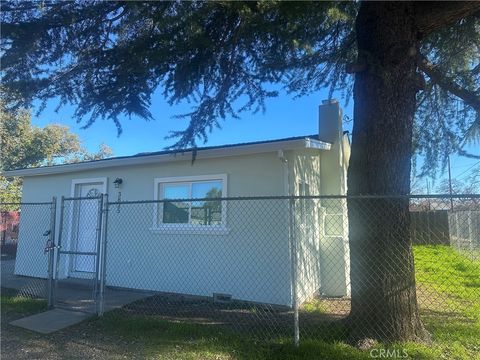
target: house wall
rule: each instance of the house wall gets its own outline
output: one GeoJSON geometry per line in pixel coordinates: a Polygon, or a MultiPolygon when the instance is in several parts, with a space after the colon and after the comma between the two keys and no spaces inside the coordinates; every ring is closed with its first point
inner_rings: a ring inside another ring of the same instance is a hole
{"type": "MultiPolygon", "coordinates": [[[[230,201],[227,206],[227,233],[219,234],[207,233],[199,235],[153,231],[153,204],[111,206],[108,219],[107,264],[107,285],[211,296],[214,292],[232,294],[234,298],[287,305],[291,304],[290,279],[290,255],[288,245],[288,213],[285,200],[267,200],[263,201],[230,201]]],[[[112,182],[118,177],[123,179],[121,191],[122,201],[153,200],[154,178],[162,177],[227,174],[228,193],[222,195],[231,197],[250,196],[274,196],[285,195],[284,167],[276,152],[246,156],[198,160],[192,164],[190,159],[167,164],[132,166],[63,174],[28,177],[24,178],[22,201],[27,202],[49,201],[53,196],[71,196],[72,179],[107,177],[108,183],[107,190],[111,202],[117,200],[119,189],[115,189],[112,182]]],[[[28,259],[32,246],[32,239],[20,235],[18,259],[28,259]]],[[[24,275],[44,276],[43,269],[21,266],[24,275]]],[[[33,222],[21,224],[27,233],[29,226],[34,226],[33,222]]],[[[61,221],[57,213],[57,224],[61,221]]]]}
{"type": "MultiPolygon", "coordinates": [[[[322,282],[321,271],[321,250],[320,246],[323,223],[319,219],[320,201],[316,199],[300,199],[295,200],[294,223],[294,230],[295,244],[297,248],[297,271],[296,275],[297,281],[297,300],[301,303],[310,298],[319,291],[322,282]]],[[[290,170],[292,175],[290,178],[290,187],[292,195],[319,195],[321,187],[321,152],[317,150],[303,150],[290,152],[290,170]],[[309,189],[308,193],[301,193],[301,184],[308,184],[309,189]]]]}
{"type": "MultiPolygon", "coordinates": [[[[347,204],[345,199],[324,199],[321,203],[322,210],[320,216],[324,225],[321,240],[321,258],[323,281],[321,288],[321,292],[327,296],[350,296],[350,266],[348,236],[348,223],[347,204]]],[[[346,195],[347,191],[346,177],[350,153],[350,147],[347,135],[343,135],[340,140],[333,144],[330,151],[322,153],[321,164],[321,195],[346,195]]]]}
{"type": "MultiPolygon", "coordinates": [[[[227,293],[238,299],[287,305],[291,305],[291,256],[289,236],[289,211],[288,200],[236,200],[227,202],[227,232],[192,234],[153,230],[153,203],[112,205],[109,210],[107,253],[107,285],[210,296],[214,293],[227,293]]],[[[121,201],[152,200],[154,195],[154,178],[222,174],[227,174],[228,193],[224,197],[299,195],[299,183],[308,183],[311,195],[344,194],[346,190],[346,164],[342,146],[337,142],[329,152],[312,149],[285,151],[286,163],[281,160],[278,153],[269,153],[222,158],[197,160],[192,164],[190,159],[177,162],[102,169],[74,173],[28,177],[24,178],[23,202],[50,201],[52,196],[71,196],[73,179],[108,178],[107,191],[110,201],[116,201],[121,190],[121,201]],[[113,182],[118,176],[124,180],[121,189],[115,189],[113,182]]],[[[309,200],[295,203],[294,234],[297,241],[297,278],[298,300],[302,302],[318,292],[328,296],[349,295],[349,268],[346,218],[346,205],[340,200],[309,200]]],[[[45,277],[47,265],[27,266],[29,253],[36,243],[20,234],[17,274],[45,277]]],[[[67,276],[66,263],[60,263],[60,276],[67,276]]],[[[22,224],[27,234],[35,224],[22,224]]],[[[57,212],[57,224],[61,221],[57,212]]]]}
{"type": "MultiPolygon", "coordinates": [[[[297,263],[298,295],[299,302],[303,302],[317,293],[327,296],[348,296],[350,292],[348,229],[346,201],[341,199],[297,200],[295,214],[295,234],[298,251],[297,263]]],[[[349,146],[347,142],[337,142],[332,145],[332,150],[319,152],[314,150],[290,151],[289,156],[290,182],[289,187],[293,195],[300,195],[300,183],[308,183],[310,195],[346,195],[346,172],[348,165],[348,159],[345,153],[349,146]]]]}

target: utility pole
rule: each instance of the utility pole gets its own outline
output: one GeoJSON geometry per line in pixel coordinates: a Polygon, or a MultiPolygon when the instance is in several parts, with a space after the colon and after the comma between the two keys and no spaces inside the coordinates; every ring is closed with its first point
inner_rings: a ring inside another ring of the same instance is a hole
{"type": "Polygon", "coordinates": [[[453,211],[453,198],[452,183],[451,172],[450,155],[448,155],[448,167],[449,185],[450,205],[450,210],[453,211]]]}

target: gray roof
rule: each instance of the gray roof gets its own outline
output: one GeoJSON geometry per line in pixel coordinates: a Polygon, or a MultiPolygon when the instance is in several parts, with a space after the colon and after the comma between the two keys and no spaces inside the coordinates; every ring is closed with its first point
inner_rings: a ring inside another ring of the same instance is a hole
{"type": "Polygon", "coordinates": [[[318,140],[318,135],[306,135],[279,139],[251,142],[192,148],[139,153],[134,155],[113,157],[104,159],[87,161],[69,164],[63,164],[10,170],[4,172],[4,176],[19,176],[40,175],[50,173],[58,173],[63,172],[78,171],[89,168],[118,166],[122,164],[144,163],[147,158],[158,159],[168,157],[174,160],[188,160],[185,158],[175,158],[180,155],[184,156],[190,154],[190,159],[199,158],[208,153],[210,157],[220,157],[225,151],[236,149],[240,150],[250,148],[254,153],[255,150],[270,148],[276,144],[279,146],[286,144],[294,144],[302,143],[315,144],[315,146],[308,146],[324,150],[328,150],[331,144],[318,140]]]}

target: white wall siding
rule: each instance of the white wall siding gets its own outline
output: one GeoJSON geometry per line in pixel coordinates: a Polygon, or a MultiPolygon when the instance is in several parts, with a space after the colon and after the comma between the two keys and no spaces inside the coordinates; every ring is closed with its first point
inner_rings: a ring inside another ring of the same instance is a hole
{"type": "MultiPolygon", "coordinates": [[[[300,200],[296,201],[295,218],[295,233],[298,250],[298,298],[301,303],[316,294],[335,297],[349,295],[350,291],[349,282],[349,264],[348,231],[346,204],[345,200],[339,199],[323,200],[300,200]],[[307,207],[306,215],[302,215],[301,206],[307,207]]],[[[345,164],[342,158],[342,149],[338,144],[334,144],[331,151],[325,152],[316,152],[311,150],[295,151],[290,152],[289,157],[291,177],[290,187],[295,195],[299,195],[299,186],[301,182],[309,184],[310,190],[310,195],[344,195],[346,191],[344,179],[345,173],[345,164]]]]}
{"type": "MultiPolygon", "coordinates": [[[[248,201],[227,203],[227,232],[220,234],[200,234],[164,233],[152,230],[153,222],[153,204],[126,205],[112,206],[109,214],[107,252],[107,285],[171,292],[211,296],[213,292],[227,293],[238,299],[287,305],[291,304],[290,279],[290,261],[288,243],[288,222],[284,205],[275,202],[287,203],[283,200],[248,201]]],[[[49,201],[53,196],[71,196],[72,180],[77,179],[106,177],[108,182],[107,190],[110,201],[116,201],[120,190],[122,201],[153,200],[154,178],[164,177],[227,174],[228,193],[222,196],[284,196],[283,165],[276,152],[219,159],[196,160],[192,165],[191,160],[159,165],[145,165],[87,171],[76,173],[28,177],[24,179],[23,202],[49,201]],[[112,185],[116,177],[123,178],[122,188],[117,189],[112,185]]],[[[22,226],[25,232],[20,234],[20,244],[24,244],[25,249],[33,249],[34,240],[23,235],[30,232],[33,222],[22,219],[22,226]]],[[[22,266],[23,275],[42,277],[46,275],[46,264],[22,266]]],[[[19,264],[30,256],[20,248],[19,264]]],[[[60,264],[60,273],[64,276],[65,264],[60,264]]],[[[57,213],[57,225],[60,219],[57,213]]]]}
{"type": "Polygon", "coordinates": [[[231,294],[233,298],[261,302],[288,305],[290,301],[289,255],[288,250],[288,221],[279,210],[286,201],[274,200],[260,201],[228,201],[227,206],[227,234],[217,234],[213,232],[200,235],[195,235],[172,231],[167,232],[150,230],[153,204],[143,204],[124,206],[119,213],[113,210],[109,216],[107,250],[107,284],[124,287],[208,296],[217,293],[231,294]]]}

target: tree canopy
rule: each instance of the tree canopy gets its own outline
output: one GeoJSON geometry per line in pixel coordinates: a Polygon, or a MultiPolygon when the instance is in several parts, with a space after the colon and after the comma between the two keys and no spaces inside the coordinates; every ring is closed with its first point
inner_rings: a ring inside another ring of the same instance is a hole
{"type": "MultiPolygon", "coordinates": [[[[12,113],[7,111],[1,105],[0,114],[0,144],[2,150],[0,154],[0,171],[23,168],[91,160],[103,159],[112,155],[112,150],[105,144],[100,145],[99,152],[91,153],[84,148],[78,135],[71,132],[67,126],[52,124],[48,125],[43,128],[32,126],[30,113],[24,109],[12,113]]],[[[22,179],[13,179],[0,176],[0,202],[20,202],[22,179]]]]}
{"type": "MultiPolygon", "coordinates": [[[[238,117],[242,112],[264,110],[266,99],[278,95],[278,90],[285,89],[296,97],[326,88],[341,93],[346,101],[352,96],[352,74],[366,65],[356,63],[357,51],[355,21],[359,7],[359,2],[119,2],[4,1],[2,8],[3,82],[8,90],[8,104],[10,108],[29,107],[34,99],[45,102],[56,97],[60,105],[71,103],[76,105],[75,117],[87,127],[99,119],[111,119],[121,133],[121,116],[137,116],[148,119],[152,117],[149,107],[155,90],[160,88],[170,105],[185,100],[193,102],[191,112],[179,115],[190,119],[189,126],[183,131],[170,134],[178,140],[173,147],[195,146],[198,140],[206,141],[209,131],[220,125],[221,118],[238,117]]],[[[417,3],[416,10],[419,44],[416,52],[418,68],[418,87],[414,145],[415,150],[426,157],[424,170],[431,170],[453,152],[469,156],[480,155],[466,153],[463,147],[466,141],[478,137],[480,126],[480,56],[480,40],[478,3],[430,6],[424,3],[417,3]]]]}
{"type": "MultiPolygon", "coordinates": [[[[173,147],[196,146],[197,140],[206,141],[209,131],[220,125],[221,119],[264,109],[267,99],[278,95],[281,88],[298,97],[327,87],[331,95],[338,91],[347,101],[353,94],[354,108],[352,147],[347,179],[349,195],[409,195],[412,151],[425,155],[424,171],[435,169],[452,152],[474,157],[480,155],[466,153],[462,145],[478,137],[480,125],[480,2],[280,2],[274,1],[242,2],[161,2],[47,1],[4,1],[1,14],[3,65],[2,80],[6,90],[6,101],[9,111],[29,106],[37,99],[44,105],[52,98],[58,99],[60,106],[70,102],[76,106],[75,117],[87,127],[99,119],[109,119],[115,122],[120,133],[122,116],[154,117],[148,109],[156,90],[160,89],[170,105],[184,100],[192,102],[192,111],[182,115],[190,120],[186,130],[170,134],[178,140],[173,147]]],[[[408,199],[404,197],[392,202],[383,197],[347,201],[350,257],[351,307],[348,322],[351,339],[373,338],[391,341],[426,340],[428,336],[421,321],[417,306],[408,199]],[[371,299],[376,299],[376,307],[371,307],[371,299]]]]}

